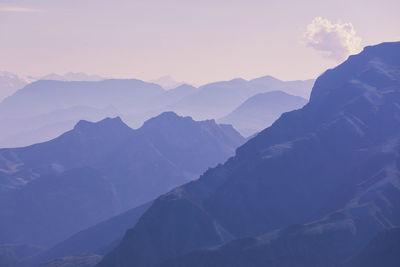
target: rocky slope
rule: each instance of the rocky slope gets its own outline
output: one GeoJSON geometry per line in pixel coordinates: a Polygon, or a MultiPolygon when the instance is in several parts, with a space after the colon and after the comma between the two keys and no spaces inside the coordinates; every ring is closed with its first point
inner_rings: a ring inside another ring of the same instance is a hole
{"type": "MultiPolygon", "coordinates": [[[[330,266],[340,263],[360,249],[382,229],[400,225],[400,189],[399,170],[400,154],[400,43],[384,43],[373,47],[367,47],[359,54],[351,57],[338,67],[327,71],[317,79],[312,92],[310,102],[302,109],[283,114],[272,126],[266,129],[237,150],[236,156],[230,159],[226,163],[204,173],[200,179],[182,186],[158,198],[133,229],[129,230],[118,247],[106,256],[98,266],[155,266],[169,262],[169,266],[189,266],[183,264],[196,262],[196,249],[219,245],[234,239],[238,239],[226,246],[239,247],[224,254],[224,247],[217,249],[216,257],[225,263],[247,252],[246,248],[267,233],[267,253],[256,253],[254,260],[262,263],[266,266],[330,266]],[[283,229],[274,236],[270,232],[278,228],[283,229]],[[244,238],[249,236],[258,238],[247,242],[244,238]],[[290,228],[295,224],[300,224],[300,228],[290,228]],[[194,258],[186,256],[194,252],[194,258]],[[314,249],[321,253],[313,253],[314,249]]],[[[238,261],[234,266],[250,266],[247,261],[238,261]]],[[[204,261],[218,263],[209,260],[213,253],[205,253],[204,261]]]]}
{"type": "Polygon", "coordinates": [[[81,121],[70,131],[51,141],[21,148],[0,149],[0,243],[26,243],[47,246],[63,240],[73,234],[97,223],[150,200],[178,185],[194,179],[206,169],[226,160],[244,140],[231,126],[219,125],[212,121],[195,122],[189,117],[180,117],[171,112],[162,114],[146,122],[140,129],[134,130],[125,125],[119,118],[105,119],[96,123],[81,121]]]}

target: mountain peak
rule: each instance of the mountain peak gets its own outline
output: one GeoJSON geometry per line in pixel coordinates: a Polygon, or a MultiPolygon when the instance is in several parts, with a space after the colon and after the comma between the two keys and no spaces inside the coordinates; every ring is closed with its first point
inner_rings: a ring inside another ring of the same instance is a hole
{"type": "Polygon", "coordinates": [[[173,89],[185,83],[181,82],[179,82],[173,79],[171,76],[167,75],[165,76],[163,76],[157,79],[151,80],[150,82],[160,85],[162,87],[167,90],[173,89]]]}
{"type": "Polygon", "coordinates": [[[152,127],[158,127],[162,125],[171,124],[175,124],[179,122],[180,121],[188,120],[192,121],[194,120],[190,117],[182,117],[176,114],[176,113],[172,111],[168,111],[160,114],[144,122],[143,127],[143,128],[152,127]]]}
{"type": "Polygon", "coordinates": [[[185,83],[184,83],[180,85],[179,85],[176,87],[170,90],[194,90],[197,88],[189,84],[185,83]]]}
{"type": "Polygon", "coordinates": [[[74,126],[74,130],[84,130],[93,129],[97,130],[107,128],[127,128],[131,130],[121,119],[118,115],[117,117],[112,118],[108,117],[97,122],[92,122],[85,120],[81,120],[74,126]]]}
{"type": "Polygon", "coordinates": [[[257,81],[261,80],[266,81],[272,81],[276,82],[277,81],[281,82],[282,81],[270,75],[266,75],[261,77],[255,78],[249,81],[257,81]]]}
{"type": "Polygon", "coordinates": [[[83,72],[67,72],[69,73],[61,74],[51,73],[40,78],[39,80],[50,80],[69,81],[99,81],[104,80],[104,78],[100,76],[87,74],[83,72]]]}
{"type": "MultiPolygon", "coordinates": [[[[147,134],[147,136],[154,135],[158,135],[162,133],[170,138],[173,136],[182,136],[189,134],[196,141],[196,137],[200,130],[201,134],[197,138],[203,138],[210,135],[221,140],[228,136],[232,140],[236,140],[233,142],[241,143],[244,139],[232,126],[217,124],[214,119],[198,121],[193,120],[193,118],[188,116],[180,116],[173,112],[165,112],[145,122],[142,127],[136,131],[147,134]]],[[[182,146],[182,140],[177,142],[182,146]]]]}
{"type": "MultiPolygon", "coordinates": [[[[377,45],[372,45],[364,47],[363,52],[372,50],[379,51],[385,53],[390,54],[396,51],[400,46],[400,41],[395,41],[397,42],[384,42],[377,45]]],[[[393,56],[397,56],[399,55],[395,55],[393,56]]]]}
{"type": "Polygon", "coordinates": [[[154,119],[172,119],[183,118],[181,117],[173,111],[167,111],[165,112],[164,112],[153,118],[154,119]]]}
{"type": "Polygon", "coordinates": [[[328,70],[317,79],[311,93],[310,103],[330,101],[334,97],[338,98],[336,102],[342,102],[354,97],[363,95],[369,91],[370,93],[381,94],[379,88],[395,86],[400,75],[397,71],[393,71],[394,68],[398,70],[400,59],[400,42],[389,42],[371,46],[365,47],[361,53],[350,56],[348,60],[336,67],[328,70]],[[334,84],[331,83],[332,80],[341,81],[334,84]]]}

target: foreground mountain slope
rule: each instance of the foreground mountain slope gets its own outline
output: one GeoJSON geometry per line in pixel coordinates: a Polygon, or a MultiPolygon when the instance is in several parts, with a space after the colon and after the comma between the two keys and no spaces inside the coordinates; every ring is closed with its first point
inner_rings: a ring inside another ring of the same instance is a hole
{"type": "Polygon", "coordinates": [[[352,230],[353,226],[350,220],[343,223],[338,223],[337,219],[330,219],[328,224],[322,223],[317,223],[310,225],[294,225],[282,230],[277,230],[261,236],[253,238],[245,238],[237,239],[226,244],[217,247],[197,250],[176,258],[165,261],[160,267],[178,267],[189,266],[198,267],[202,266],[215,267],[241,266],[258,267],[268,266],[269,267],[278,267],[282,266],[289,267],[330,267],[337,266],[337,259],[345,259],[350,254],[347,252],[348,246],[348,242],[352,242],[354,238],[352,230]]]}
{"type": "Polygon", "coordinates": [[[0,240],[4,243],[27,243],[48,246],[60,241],[77,232],[124,211],[148,201],[178,185],[191,180],[208,168],[226,160],[244,140],[231,126],[218,125],[213,121],[197,122],[188,117],[180,117],[170,111],[146,122],[140,129],[134,130],[125,125],[119,118],[105,119],[96,123],[81,121],[70,131],[51,141],[21,148],[0,150],[0,240]]]}
{"type": "Polygon", "coordinates": [[[102,259],[102,255],[92,254],[84,254],[86,255],[81,255],[65,257],[59,258],[46,262],[41,265],[41,267],[92,267],[96,265],[102,259]]]}
{"type": "Polygon", "coordinates": [[[377,266],[394,267],[399,266],[400,260],[400,228],[394,228],[379,232],[376,237],[373,238],[364,249],[353,258],[346,266],[359,267],[373,267],[377,266]]]}
{"type": "Polygon", "coordinates": [[[294,110],[302,107],[307,103],[306,99],[297,96],[293,96],[280,91],[271,91],[273,92],[261,93],[253,96],[248,99],[233,111],[226,116],[217,121],[221,123],[232,124],[243,136],[250,136],[268,127],[276,120],[277,120],[282,113],[294,110]]]}
{"type": "Polygon", "coordinates": [[[144,212],[148,209],[152,202],[150,202],[137,207],[136,207],[105,221],[99,223],[93,226],[79,232],[49,249],[33,257],[26,259],[30,264],[47,262],[47,261],[58,258],[72,256],[88,254],[98,254],[103,255],[113,249],[121,240],[127,229],[132,228],[137,222],[144,212]]]}
{"type": "MultiPolygon", "coordinates": [[[[261,235],[275,229],[288,227],[293,224],[302,224],[321,219],[328,214],[344,209],[341,217],[323,220],[315,231],[326,229],[327,236],[336,236],[328,229],[344,227],[345,237],[352,240],[348,247],[333,257],[350,254],[360,248],[382,228],[400,225],[400,184],[398,172],[400,133],[400,43],[384,43],[380,45],[365,48],[359,55],[353,56],[337,67],[324,73],[315,83],[309,103],[300,110],[283,114],[279,120],[238,149],[235,157],[230,159],[226,163],[208,171],[197,180],[176,189],[156,200],[134,228],[128,231],[120,245],[103,259],[99,266],[155,266],[165,261],[202,247],[215,246],[236,238],[261,235]]],[[[328,257],[332,254],[323,254],[320,262],[337,263],[328,257]]]]}
{"type": "MultiPolygon", "coordinates": [[[[349,207],[331,214],[319,221],[303,225],[293,225],[280,230],[272,231],[266,234],[252,238],[239,238],[218,247],[199,249],[163,262],[160,266],[165,267],[176,267],[191,266],[196,267],[205,266],[214,267],[243,266],[260,267],[264,266],[273,267],[318,267],[322,266],[326,267],[397,266],[400,261],[398,255],[400,251],[398,233],[388,225],[384,225],[380,213],[374,214],[381,199],[376,198],[374,202],[369,202],[365,207],[363,202],[359,207],[349,207]],[[375,237],[374,236],[379,229],[386,229],[375,237]],[[371,239],[368,245],[359,253],[360,249],[371,239]]],[[[393,199],[393,194],[381,191],[379,195],[393,199]]],[[[393,210],[399,209],[398,204],[393,210]]],[[[385,207],[381,204],[378,208],[385,207]]]]}
{"type": "Polygon", "coordinates": [[[4,245],[0,245],[0,266],[5,267],[17,267],[21,266],[21,259],[26,258],[28,258],[37,254],[43,251],[43,248],[35,246],[19,244],[2,244],[4,245]]]}

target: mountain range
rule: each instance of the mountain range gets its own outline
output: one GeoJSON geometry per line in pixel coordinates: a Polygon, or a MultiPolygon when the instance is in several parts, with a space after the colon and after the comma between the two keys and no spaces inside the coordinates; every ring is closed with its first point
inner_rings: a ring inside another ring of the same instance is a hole
{"type": "Polygon", "coordinates": [[[58,243],[46,250],[39,251],[30,257],[19,257],[19,260],[24,259],[24,265],[33,265],[42,264],[48,262],[53,262],[57,259],[64,263],[71,262],[71,257],[82,255],[89,256],[91,259],[93,255],[101,257],[119,244],[127,229],[134,227],[139,219],[150,206],[153,202],[149,202],[129,210],[81,231],[58,243]]]}
{"type": "Polygon", "coordinates": [[[3,139],[0,139],[0,147],[20,147],[50,140],[73,128],[78,121],[82,120],[97,121],[107,117],[114,117],[121,116],[120,112],[112,106],[109,106],[105,108],[93,108],[86,106],[74,106],[69,108],[56,110],[48,113],[31,117],[11,118],[6,118],[0,119],[0,124],[4,126],[0,135],[3,139]]]}
{"type": "Polygon", "coordinates": [[[63,75],[52,73],[41,77],[23,76],[12,73],[3,70],[0,74],[0,101],[7,97],[11,95],[20,89],[21,89],[29,83],[39,80],[48,80],[71,81],[98,81],[106,79],[96,75],[90,75],[81,72],[79,73],[70,72],[63,75]]]}
{"type": "Polygon", "coordinates": [[[69,72],[62,75],[61,74],[51,73],[41,77],[36,80],[48,80],[67,81],[98,81],[105,80],[105,78],[98,75],[92,75],[81,72],[69,72]]]}
{"type": "Polygon", "coordinates": [[[270,92],[257,94],[251,97],[233,111],[226,116],[218,120],[219,123],[231,124],[244,136],[251,136],[271,125],[274,121],[278,119],[281,114],[285,112],[301,108],[307,103],[307,100],[301,97],[290,95],[281,91],[272,91],[270,92]]]}
{"type": "Polygon", "coordinates": [[[0,73],[0,101],[9,96],[18,90],[24,87],[27,83],[27,81],[15,74],[9,72],[5,72],[3,71],[1,72],[0,73]]]}
{"type": "MultiPolygon", "coordinates": [[[[81,119],[93,121],[106,117],[119,116],[132,128],[138,128],[148,119],[166,111],[174,111],[180,115],[192,117],[197,120],[216,119],[223,117],[230,113],[250,97],[258,93],[274,90],[282,90],[291,94],[308,95],[312,86],[313,80],[305,81],[284,82],[269,76],[249,81],[241,79],[204,85],[198,88],[185,84],[169,90],[165,90],[160,86],[156,84],[133,79],[112,79],[97,81],[76,81],[42,80],[31,83],[0,102],[0,123],[5,130],[0,133],[0,147],[19,147],[50,140],[70,129],[81,119]]],[[[255,127],[259,130],[267,124],[261,123],[255,127]]],[[[293,107],[289,104],[285,110],[282,105],[282,110],[289,111],[293,107]]],[[[83,74],[70,74],[75,77],[84,75],[83,74]]],[[[260,114],[266,114],[261,108],[260,114]]],[[[274,115],[279,113],[273,110],[274,115]]]]}
{"type": "Polygon", "coordinates": [[[180,117],[172,112],[166,112],[145,122],[141,128],[134,130],[130,128],[118,117],[105,119],[95,123],[81,120],[73,129],[50,141],[20,148],[0,149],[0,243],[31,244],[47,247],[63,240],[75,233],[127,210],[149,201],[178,185],[194,179],[208,168],[222,162],[234,154],[235,149],[244,142],[244,138],[229,125],[218,125],[213,120],[197,122],[188,117],[180,117]]]}
{"type": "Polygon", "coordinates": [[[400,259],[400,41],[367,47],[338,66],[323,73],[317,80],[284,82],[268,76],[248,81],[243,79],[208,84],[198,88],[185,84],[167,91],[159,85],[138,80],[65,81],[43,80],[29,84],[0,103],[0,123],[5,127],[4,136],[32,136],[34,129],[41,129],[52,140],[28,146],[0,149],[0,265],[5,267],[60,266],[103,267],[198,267],[354,267],[399,266],[400,259]],[[190,117],[179,116],[174,112],[193,115],[197,121],[190,117]],[[50,135],[72,128],[53,139],[50,135]],[[308,104],[307,89],[313,84],[308,104]],[[245,139],[234,127],[251,138],[245,139]],[[137,125],[134,129],[122,121],[137,125]],[[97,122],[89,122],[91,118],[102,119],[97,122]]]}
{"type": "MultiPolygon", "coordinates": [[[[223,164],[208,170],[196,180],[179,187],[157,198],[132,229],[128,230],[119,245],[104,257],[97,267],[138,266],[144,267],[157,266],[330,266],[343,266],[365,248],[369,252],[368,243],[379,244],[380,239],[373,241],[378,232],[400,226],[400,155],[400,41],[367,47],[358,55],[351,56],[345,62],[321,75],[316,81],[308,104],[301,109],[285,113],[270,127],[264,130],[237,149],[236,155],[223,164]]],[[[380,254],[360,254],[366,259],[380,254]]],[[[373,253],[385,253],[380,248],[373,253]]],[[[390,249],[397,249],[389,244],[390,249]]]]}
{"type": "MultiPolygon", "coordinates": [[[[240,78],[229,81],[225,81],[212,83],[201,86],[196,93],[185,97],[173,104],[168,106],[168,108],[175,111],[180,114],[193,116],[195,119],[220,118],[227,115],[249,98],[259,93],[263,93],[271,91],[282,91],[292,95],[304,97],[308,99],[314,80],[295,81],[284,82],[269,76],[259,78],[248,81],[240,78]]],[[[289,109],[285,111],[290,111],[289,109]]]]}
{"type": "Polygon", "coordinates": [[[55,110],[68,108],[74,106],[87,106],[95,108],[103,108],[110,105],[122,111],[138,111],[147,106],[146,101],[155,96],[164,92],[162,88],[155,84],[151,84],[138,80],[123,80],[107,80],[95,82],[77,81],[70,82],[50,80],[41,80],[29,84],[11,96],[3,100],[0,105],[0,110],[1,118],[14,118],[25,117],[28,109],[31,117],[32,116],[48,113],[55,110]]]}
{"type": "Polygon", "coordinates": [[[182,82],[179,82],[173,79],[171,76],[167,75],[159,78],[158,79],[150,80],[151,83],[154,83],[159,85],[165,89],[168,90],[176,88],[186,83],[182,82]]]}

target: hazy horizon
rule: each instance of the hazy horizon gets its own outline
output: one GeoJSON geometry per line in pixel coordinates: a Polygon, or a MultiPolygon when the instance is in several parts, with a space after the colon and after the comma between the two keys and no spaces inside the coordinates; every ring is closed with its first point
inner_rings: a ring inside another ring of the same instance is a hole
{"type": "Polygon", "coordinates": [[[307,1],[303,2],[281,1],[204,1],[200,3],[189,1],[124,1],[57,1],[41,0],[33,2],[24,0],[0,0],[0,33],[3,38],[0,44],[0,69],[22,75],[42,76],[51,73],[83,72],[107,77],[124,78],[136,78],[147,81],[168,75],[179,81],[183,81],[197,85],[240,77],[247,79],[268,75],[284,80],[303,80],[315,78],[325,70],[343,61],[348,55],[359,52],[362,47],[386,41],[400,40],[400,20],[397,13],[400,5],[397,1],[331,1],[327,2],[307,1]]]}

